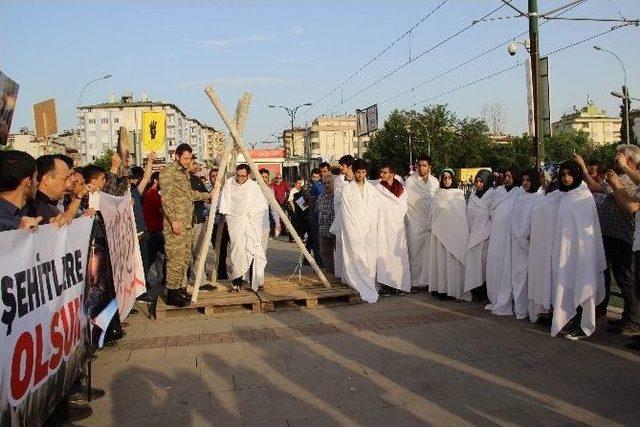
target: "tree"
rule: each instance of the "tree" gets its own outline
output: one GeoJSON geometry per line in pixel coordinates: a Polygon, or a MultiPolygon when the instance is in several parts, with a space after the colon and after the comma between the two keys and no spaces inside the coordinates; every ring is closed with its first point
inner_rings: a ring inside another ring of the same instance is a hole
{"type": "Polygon", "coordinates": [[[480,117],[487,125],[489,129],[492,134],[503,134],[504,130],[505,122],[505,116],[504,109],[502,104],[498,102],[495,102],[491,104],[484,104],[481,110],[480,117]]]}
{"type": "Polygon", "coordinates": [[[106,171],[109,171],[111,167],[111,160],[114,153],[114,150],[110,149],[105,149],[100,157],[96,158],[94,162],[92,163],[100,167],[106,171]]]}
{"type": "Polygon", "coordinates": [[[545,152],[545,163],[558,163],[572,158],[574,153],[587,154],[594,150],[594,146],[587,133],[580,131],[569,133],[558,133],[550,137],[545,138],[544,142],[545,152]]]}

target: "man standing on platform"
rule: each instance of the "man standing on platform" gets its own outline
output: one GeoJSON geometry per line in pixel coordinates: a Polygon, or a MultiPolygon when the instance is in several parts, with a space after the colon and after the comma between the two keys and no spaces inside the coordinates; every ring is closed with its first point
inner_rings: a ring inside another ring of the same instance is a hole
{"type": "Polygon", "coordinates": [[[333,222],[329,231],[336,236],[335,246],[334,267],[335,277],[342,278],[344,262],[342,250],[342,236],[341,232],[342,222],[341,214],[342,190],[347,184],[353,180],[354,174],[352,167],[355,159],[350,155],[346,155],[339,158],[340,174],[334,179],[334,207],[335,217],[333,222]]]}
{"type": "Polygon", "coordinates": [[[183,285],[185,275],[191,255],[191,234],[193,210],[193,202],[197,200],[208,200],[211,196],[206,192],[192,191],[190,182],[189,169],[192,159],[192,148],[187,144],[180,144],[175,150],[175,160],[160,173],[160,184],[164,219],[163,232],[165,239],[167,296],[167,304],[179,307],[190,305],[190,297],[183,285]]]}
{"type": "Polygon", "coordinates": [[[429,244],[431,233],[431,205],[435,191],[439,186],[439,180],[431,174],[433,163],[430,157],[422,155],[418,157],[417,166],[417,173],[412,175],[407,178],[405,187],[407,195],[408,210],[406,217],[406,227],[410,266],[411,287],[426,287],[428,283],[429,244]]]}
{"type": "Polygon", "coordinates": [[[229,274],[233,281],[231,290],[237,292],[249,280],[252,290],[257,291],[264,282],[264,271],[266,264],[266,252],[264,244],[264,231],[269,229],[268,214],[268,204],[258,184],[249,178],[250,172],[249,166],[245,164],[239,164],[236,169],[235,176],[228,179],[222,190],[219,212],[225,216],[228,227],[230,240],[228,255],[228,266],[229,274]]]}

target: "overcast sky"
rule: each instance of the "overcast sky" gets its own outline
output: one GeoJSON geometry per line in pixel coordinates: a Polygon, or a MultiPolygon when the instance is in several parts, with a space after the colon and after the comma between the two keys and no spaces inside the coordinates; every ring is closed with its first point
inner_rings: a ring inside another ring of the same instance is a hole
{"type": "MultiPolygon", "coordinates": [[[[432,80],[435,76],[528,29],[525,17],[480,22],[437,48],[432,47],[502,4],[499,0],[368,1],[159,1],[32,1],[5,0],[0,3],[0,69],[21,85],[12,127],[14,133],[21,126],[33,127],[32,104],[54,96],[57,102],[59,130],[76,126],[75,105],[85,82],[109,72],[114,77],[90,86],[83,96],[83,104],[105,102],[110,95],[131,91],[137,99],[143,91],[152,99],[175,103],[188,115],[227,131],[203,93],[205,85],[212,84],[231,112],[244,89],[254,94],[246,131],[247,142],[275,139],[269,136],[289,126],[285,111],[267,108],[269,104],[297,105],[308,101],[316,104],[307,111],[301,109],[296,123],[301,125],[321,114],[339,114],[378,103],[381,119],[395,108],[421,107],[430,103],[446,103],[460,116],[478,116],[485,104],[501,103],[506,116],[506,131],[518,134],[526,129],[526,98],[524,66],[455,92],[449,91],[526,59],[524,48],[511,58],[503,46],[443,77],[432,80]],[[440,4],[434,13],[347,83],[341,83],[440,4]],[[377,80],[429,49],[426,53],[368,89],[377,80]],[[431,79],[419,88],[399,97],[392,97],[431,79]],[[333,88],[339,88],[319,103],[333,88]]],[[[594,43],[617,52],[625,63],[632,96],[640,96],[640,27],[626,27],[550,56],[552,119],[591,99],[613,115],[619,114],[619,102],[608,93],[622,85],[623,73],[615,57],[593,50],[594,43]]],[[[552,21],[540,26],[542,55],[613,27],[611,22],[552,21]]],[[[563,16],[569,17],[640,18],[640,0],[587,0],[563,16]]],[[[539,1],[542,12],[553,9],[570,1],[539,1]]],[[[513,16],[516,12],[504,6],[489,17],[513,16]]],[[[514,5],[526,9],[526,0],[512,0],[514,5]]]]}

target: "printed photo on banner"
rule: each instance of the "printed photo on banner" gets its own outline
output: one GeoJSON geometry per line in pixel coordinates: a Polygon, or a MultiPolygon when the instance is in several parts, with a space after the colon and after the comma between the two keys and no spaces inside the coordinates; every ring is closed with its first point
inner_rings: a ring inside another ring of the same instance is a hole
{"type": "Polygon", "coordinates": [[[0,70],[0,145],[6,145],[10,129],[12,118],[19,89],[19,85],[7,76],[0,70]]]}
{"type": "Polygon", "coordinates": [[[114,283],[118,305],[118,310],[121,321],[126,318],[134,304],[136,298],[146,291],[145,279],[132,205],[131,193],[127,191],[124,196],[118,197],[104,193],[100,193],[100,210],[104,223],[108,244],[114,283]]]}
{"type": "Polygon", "coordinates": [[[87,318],[83,311],[89,242],[93,219],[80,218],[61,229],[48,225],[39,227],[35,233],[18,230],[0,233],[0,290],[4,308],[0,324],[0,390],[0,425],[41,425],[77,378],[89,355],[87,343],[89,330],[87,318]]]}

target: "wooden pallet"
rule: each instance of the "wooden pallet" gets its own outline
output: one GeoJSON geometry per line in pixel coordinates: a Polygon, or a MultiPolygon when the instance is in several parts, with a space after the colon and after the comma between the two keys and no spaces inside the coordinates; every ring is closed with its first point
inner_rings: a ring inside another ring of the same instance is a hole
{"type": "Polygon", "coordinates": [[[236,312],[260,312],[261,308],[261,303],[257,295],[249,289],[243,289],[239,292],[228,293],[228,287],[223,284],[219,284],[217,289],[213,291],[200,291],[198,297],[198,301],[183,308],[168,306],[159,298],[156,310],[156,319],[163,319],[197,313],[208,315],[236,312]]]}
{"type": "Polygon", "coordinates": [[[319,304],[328,305],[338,303],[355,304],[361,302],[358,293],[349,287],[338,282],[333,278],[329,279],[331,283],[331,288],[326,288],[314,277],[303,276],[300,281],[296,276],[287,281],[277,277],[266,277],[265,282],[264,289],[257,292],[259,298],[261,302],[262,311],[273,311],[277,309],[306,308],[312,309],[317,308],[319,304]]]}

